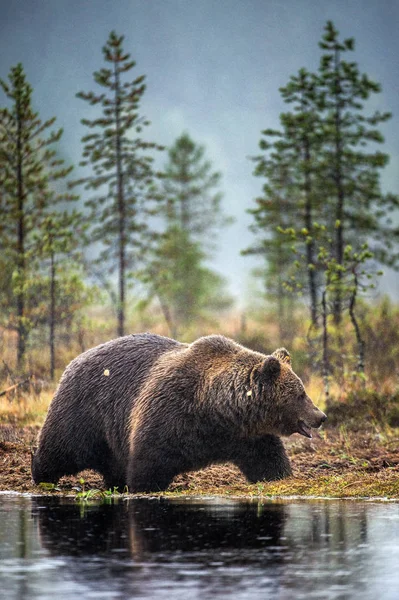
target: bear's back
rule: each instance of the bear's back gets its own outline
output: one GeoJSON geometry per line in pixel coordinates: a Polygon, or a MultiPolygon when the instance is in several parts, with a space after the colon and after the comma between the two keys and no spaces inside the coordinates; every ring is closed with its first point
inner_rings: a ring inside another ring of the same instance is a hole
{"type": "Polygon", "coordinates": [[[76,357],[66,368],[60,382],[60,386],[66,383],[75,386],[75,392],[79,395],[86,392],[92,394],[93,390],[108,392],[106,390],[122,392],[140,383],[148,374],[152,366],[161,355],[180,346],[185,348],[185,345],[169,338],[154,334],[145,333],[125,336],[114,339],[90,349],[76,357]]]}
{"type": "Polygon", "coordinates": [[[96,422],[101,413],[103,424],[110,426],[125,427],[133,404],[144,382],[148,377],[152,367],[161,355],[186,345],[171,339],[154,334],[145,333],[120,337],[90,349],[75,358],[66,368],[61,378],[59,386],[51,404],[50,411],[61,411],[65,416],[64,405],[69,404],[68,418],[81,413],[84,406],[85,418],[92,417],[96,422]]]}

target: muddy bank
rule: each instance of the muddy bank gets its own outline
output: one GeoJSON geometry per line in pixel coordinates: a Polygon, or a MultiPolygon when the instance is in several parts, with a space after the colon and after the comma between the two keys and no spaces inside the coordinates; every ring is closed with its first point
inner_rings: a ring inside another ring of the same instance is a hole
{"type": "MultiPolygon", "coordinates": [[[[293,476],[280,482],[264,483],[249,485],[236,467],[229,464],[212,466],[204,470],[177,476],[166,493],[183,494],[251,495],[291,495],[349,497],[380,497],[399,498],[399,431],[383,436],[377,433],[345,433],[328,430],[317,435],[310,441],[295,435],[285,442],[293,468],[293,476]]],[[[18,427],[4,424],[0,429],[0,490],[52,494],[76,494],[79,490],[104,489],[102,478],[96,472],[84,471],[77,477],[63,477],[55,490],[47,490],[33,484],[30,471],[31,451],[37,437],[38,427],[18,427]]]]}

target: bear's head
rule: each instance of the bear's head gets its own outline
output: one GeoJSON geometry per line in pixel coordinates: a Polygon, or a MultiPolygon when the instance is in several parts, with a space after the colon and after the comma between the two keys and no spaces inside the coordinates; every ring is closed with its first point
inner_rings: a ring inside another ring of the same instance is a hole
{"type": "Polygon", "coordinates": [[[307,394],[301,379],[292,371],[290,353],[284,348],[280,348],[271,355],[266,357],[262,363],[256,366],[252,374],[253,390],[256,397],[252,399],[257,405],[261,405],[264,410],[264,415],[259,422],[259,429],[262,429],[262,421],[267,424],[265,430],[258,433],[273,433],[277,435],[289,436],[294,433],[298,433],[308,438],[312,437],[311,428],[319,428],[326,419],[326,415],[315,406],[307,394]]]}

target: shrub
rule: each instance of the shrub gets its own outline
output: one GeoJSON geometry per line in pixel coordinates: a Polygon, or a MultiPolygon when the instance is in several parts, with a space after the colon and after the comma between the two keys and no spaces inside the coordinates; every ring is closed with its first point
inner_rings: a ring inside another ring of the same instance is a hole
{"type": "Polygon", "coordinates": [[[345,399],[329,399],[326,404],[326,412],[328,416],[326,426],[331,427],[335,427],[343,425],[349,429],[355,431],[373,429],[377,426],[382,427],[399,427],[399,392],[387,393],[377,391],[373,389],[360,389],[350,391],[345,399]]]}

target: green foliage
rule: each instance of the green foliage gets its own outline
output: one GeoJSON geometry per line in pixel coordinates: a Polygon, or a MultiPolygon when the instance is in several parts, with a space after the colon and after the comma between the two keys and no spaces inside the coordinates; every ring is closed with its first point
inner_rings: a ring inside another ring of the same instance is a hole
{"type": "Polygon", "coordinates": [[[187,133],[183,133],[168,150],[168,160],[162,174],[162,188],[160,192],[160,211],[163,215],[168,225],[177,226],[187,233],[191,240],[209,244],[213,232],[231,221],[223,215],[221,205],[222,195],[218,190],[221,179],[220,173],[212,170],[212,163],[206,159],[204,146],[195,143],[187,133]]]}
{"type": "Polygon", "coordinates": [[[399,205],[398,196],[383,194],[380,188],[380,171],[387,164],[388,156],[373,148],[384,141],[377,127],[391,117],[390,113],[366,113],[366,103],[373,95],[380,92],[380,86],[358,70],[357,63],[344,60],[344,54],[355,50],[353,38],[339,42],[339,34],[330,20],[326,25],[320,46],[322,53],[318,73],[309,73],[303,68],[280,91],[285,102],[290,105],[290,111],[280,114],[281,131],[266,129],[259,144],[262,154],[254,158],[256,165],[254,174],[265,179],[262,197],[256,200],[257,207],[250,211],[254,218],[252,229],[257,236],[257,243],[245,252],[262,254],[267,261],[266,284],[280,305],[285,295],[293,292],[309,297],[310,317],[313,328],[322,327],[322,335],[319,340],[322,345],[325,377],[331,372],[328,345],[331,330],[329,316],[333,315],[336,327],[341,322],[343,311],[348,311],[358,345],[358,372],[364,373],[365,345],[363,333],[356,315],[358,295],[374,287],[378,272],[375,265],[384,264],[395,267],[398,263],[397,243],[399,238],[399,230],[393,223],[391,214],[399,205]]]}
{"type": "Polygon", "coordinates": [[[74,315],[84,304],[85,287],[82,278],[83,274],[79,264],[80,258],[80,251],[83,241],[85,228],[82,215],[75,211],[59,211],[49,210],[44,216],[41,226],[40,236],[37,243],[39,253],[42,279],[43,284],[41,296],[49,322],[50,372],[50,378],[54,380],[55,368],[55,328],[71,319],[74,315]],[[72,303],[68,302],[68,298],[73,298],[72,303]]]}
{"type": "Polygon", "coordinates": [[[255,224],[252,229],[257,234],[259,241],[257,246],[251,248],[245,252],[263,254],[268,264],[266,272],[266,285],[272,289],[278,304],[282,305],[284,293],[294,289],[309,292],[312,322],[316,324],[318,295],[317,290],[318,277],[313,234],[313,221],[321,209],[320,183],[317,178],[320,171],[319,157],[321,140],[320,129],[320,117],[316,109],[317,78],[302,68],[296,76],[292,77],[286,87],[280,89],[283,98],[289,104],[293,104],[293,111],[280,114],[282,131],[265,130],[259,145],[264,154],[254,157],[256,164],[255,175],[266,179],[262,198],[257,199],[257,208],[249,212],[255,216],[255,224]],[[296,242],[295,246],[283,233],[294,234],[297,230],[307,233],[299,239],[293,236],[296,242]],[[293,272],[293,267],[298,267],[298,256],[303,257],[304,269],[293,272]]]}
{"type": "MultiPolygon", "coordinates": [[[[270,149],[270,156],[261,155],[253,159],[256,163],[254,174],[268,179],[263,188],[264,195],[256,199],[256,207],[248,211],[253,215],[254,221],[250,228],[256,237],[255,244],[243,251],[243,255],[259,255],[262,259],[262,265],[253,271],[253,276],[261,278],[265,289],[265,297],[268,302],[277,306],[277,317],[279,325],[281,344],[286,338],[286,326],[291,320],[293,296],[287,284],[288,280],[294,275],[293,254],[292,243],[284,233],[285,229],[289,226],[293,208],[292,197],[292,175],[290,165],[284,154],[278,155],[271,151],[271,145],[264,137],[260,143],[261,148],[266,150],[270,149]]],[[[269,135],[273,136],[277,133],[269,130],[264,132],[265,136],[269,135]]]]}
{"type": "Polygon", "coordinates": [[[142,280],[149,286],[150,294],[148,298],[157,297],[171,334],[175,337],[188,328],[198,319],[204,318],[210,310],[215,311],[226,308],[231,304],[231,300],[224,291],[225,279],[206,266],[206,260],[213,245],[209,242],[214,231],[230,221],[222,215],[221,202],[222,195],[217,191],[221,174],[212,171],[212,164],[205,159],[205,149],[193,141],[188,134],[184,132],[169,150],[168,158],[162,177],[161,187],[158,191],[158,212],[162,216],[165,229],[153,246],[152,259],[142,275],[142,280]]]}
{"type": "Polygon", "coordinates": [[[350,391],[345,398],[345,401],[332,398],[326,403],[326,410],[328,417],[327,427],[335,427],[343,425],[348,429],[353,431],[370,430],[375,430],[375,428],[395,427],[399,426],[399,392],[387,393],[382,393],[377,390],[368,388],[362,389],[361,388],[350,391]]]}
{"type": "Polygon", "coordinates": [[[88,502],[100,500],[106,503],[112,502],[114,498],[127,492],[127,485],[123,491],[119,491],[118,487],[114,487],[113,489],[103,490],[92,488],[86,489],[86,481],[81,477],[79,481],[81,488],[77,490],[75,498],[76,502],[83,505],[88,502]]]}
{"type": "MultiPolygon", "coordinates": [[[[390,212],[399,206],[398,197],[382,194],[379,181],[379,171],[388,163],[388,156],[377,150],[372,150],[373,144],[384,142],[383,137],[376,127],[390,118],[392,114],[375,111],[371,116],[366,114],[365,103],[372,95],[381,91],[380,85],[372,80],[365,74],[361,74],[356,63],[344,60],[345,53],[354,51],[354,40],[350,38],[340,42],[338,32],[332,22],[328,21],[320,45],[323,51],[319,69],[319,108],[322,118],[324,178],[325,191],[331,215],[334,219],[335,234],[333,239],[334,255],[339,265],[344,265],[345,246],[350,243],[356,250],[366,242],[372,250],[372,257],[383,264],[396,265],[399,255],[392,252],[395,243],[397,243],[399,231],[395,231],[389,217],[390,212]]],[[[341,295],[338,289],[334,309],[334,317],[339,321],[341,309],[341,295]]]]}
{"type": "Polygon", "coordinates": [[[160,303],[164,318],[167,323],[172,336],[177,337],[189,328],[194,322],[206,318],[209,313],[229,308],[231,300],[224,291],[225,281],[222,277],[204,265],[205,255],[198,242],[192,241],[186,231],[172,225],[159,240],[154,250],[154,257],[142,275],[142,279],[149,289],[149,299],[156,297],[160,303]]]}
{"type": "Polygon", "coordinates": [[[0,80],[0,85],[10,105],[0,110],[0,199],[4,217],[0,226],[0,244],[5,276],[1,285],[3,289],[1,308],[6,325],[14,327],[18,334],[18,362],[21,367],[24,358],[28,337],[37,317],[41,296],[36,293],[41,283],[39,279],[48,226],[48,219],[51,211],[53,225],[65,221],[67,213],[57,212],[57,206],[77,199],[77,197],[62,191],[62,180],[68,176],[73,167],[64,167],[64,161],[58,157],[56,147],[62,135],[62,129],[48,132],[55,122],[55,118],[42,122],[38,114],[32,107],[32,89],[26,79],[22,64],[11,69],[8,82],[0,80]]]}
{"type": "Polygon", "coordinates": [[[149,204],[153,194],[154,169],[152,151],[162,149],[157,144],[146,141],[141,137],[142,130],[151,123],[139,113],[141,99],[146,89],[145,76],[141,75],[132,80],[127,77],[136,64],[123,49],[123,38],[112,31],[103,49],[104,60],[107,65],[94,73],[94,82],[103,89],[99,94],[92,92],[81,92],[76,95],[101,111],[100,116],[93,119],[82,119],[82,123],[91,131],[81,139],[84,145],[81,166],[91,168],[93,172],[74,183],[84,185],[86,190],[92,190],[96,193],[85,204],[88,210],[89,234],[90,242],[101,244],[97,262],[103,270],[114,271],[116,265],[119,278],[117,300],[118,322],[118,335],[124,334],[126,291],[129,273],[138,268],[152,237],[148,222],[152,210],[149,204]]]}
{"type": "Polygon", "coordinates": [[[57,485],[53,483],[41,482],[40,481],[39,486],[44,492],[56,491],[60,491],[60,488],[56,486],[57,485]]]}
{"type": "Polygon", "coordinates": [[[392,386],[397,387],[398,383],[399,345],[399,311],[397,306],[394,306],[388,298],[384,298],[377,306],[368,306],[364,303],[360,304],[358,312],[362,327],[366,346],[369,350],[365,358],[368,381],[378,389],[385,385],[389,381],[393,381],[392,386]]]}

